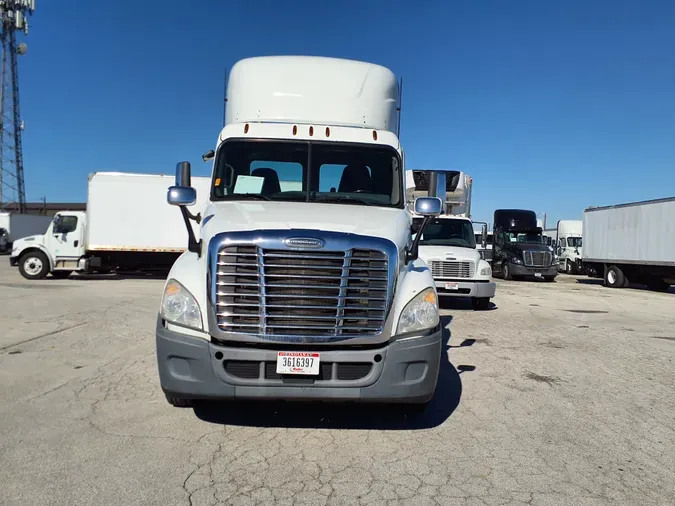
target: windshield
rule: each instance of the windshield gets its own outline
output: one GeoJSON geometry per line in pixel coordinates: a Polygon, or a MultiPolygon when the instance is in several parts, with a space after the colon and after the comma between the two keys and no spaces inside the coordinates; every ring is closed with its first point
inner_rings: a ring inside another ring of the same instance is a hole
{"type": "MultiPolygon", "coordinates": [[[[439,246],[451,246],[471,248],[475,249],[476,243],[472,223],[467,220],[460,220],[454,219],[441,218],[433,220],[429,223],[424,232],[420,241],[420,245],[439,246]]],[[[415,223],[421,224],[422,218],[414,218],[415,223]]]]}
{"type": "Polygon", "coordinates": [[[303,202],[323,202],[394,207],[403,207],[399,155],[392,147],[373,145],[318,142],[276,141],[250,141],[235,140],[224,142],[218,150],[215,165],[212,200],[247,200],[252,199],[303,202]]]}
{"type": "Polygon", "coordinates": [[[506,232],[507,239],[511,242],[533,243],[542,244],[543,242],[543,237],[539,234],[535,232],[506,232]]]}
{"type": "Polygon", "coordinates": [[[569,237],[568,236],[567,241],[568,246],[576,248],[578,248],[582,247],[582,238],[580,237],[569,237]]]}

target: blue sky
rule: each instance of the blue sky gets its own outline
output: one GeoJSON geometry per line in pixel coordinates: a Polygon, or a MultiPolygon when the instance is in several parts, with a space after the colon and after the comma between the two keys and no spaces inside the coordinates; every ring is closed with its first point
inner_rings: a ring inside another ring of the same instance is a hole
{"type": "Polygon", "coordinates": [[[195,175],[207,174],[210,169],[199,156],[214,145],[221,124],[224,69],[243,57],[273,54],[307,54],[353,58],[386,65],[405,80],[401,136],[408,168],[448,168],[464,170],[474,177],[473,218],[490,222],[495,207],[524,207],[547,213],[549,220],[580,218],[584,207],[675,195],[675,1],[491,1],[415,2],[372,1],[294,2],[141,0],[64,0],[38,3],[26,40],[29,52],[19,59],[27,197],[30,202],[46,196],[49,201],[85,201],[87,174],[97,169],[172,174],[177,160],[191,160],[195,175]]]}

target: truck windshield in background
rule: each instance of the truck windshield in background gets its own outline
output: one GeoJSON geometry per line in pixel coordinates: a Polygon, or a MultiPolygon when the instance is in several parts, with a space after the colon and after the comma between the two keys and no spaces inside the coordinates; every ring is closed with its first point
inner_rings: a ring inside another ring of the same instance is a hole
{"type": "Polygon", "coordinates": [[[580,248],[582,247],[582,238],[580,237],[568,237],[567,240],[567,244],[569,247],[580,248]]]}
{"type": "Polygon", "coordinates": [[[278,201],[342,203],[404,208],[404,193],[401,187],[400,159],[398,153],[392,148],[380,145],[295,141],[255,140],[234,140],[223,142],[216,155],[212,196],[213,201],[246,200],[254,199],[278,201]]]}
{"type": "Polygon", "coordinates": [[[544,244],[543,237],[539,233],[535,232],[505,232],[506,238],[511,242],[525,243],[544,244]]]}
{"type": "MultiPolygon", "coordinates": [[[[425,230],[420,241],[420,245],[433,246],[450,246],[470,248],[476,248],[476,241],[474,235],[473,226],[470,221],[444,218],[432,220],[425,230]]],[[[422,218],[414,218],[415,227],[418,229],[422,222],[422,218]]]]}

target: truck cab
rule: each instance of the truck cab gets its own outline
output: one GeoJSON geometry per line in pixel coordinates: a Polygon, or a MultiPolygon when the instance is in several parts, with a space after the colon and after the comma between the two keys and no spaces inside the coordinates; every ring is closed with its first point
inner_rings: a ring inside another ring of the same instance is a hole
{"type": "Polygon", "coordinates": [[[529,277],[542,278],[547,281],[554,281],[557,274],[557,267],[552,249],[545,244],[542,232],[542,228],[538,225],[535,212],[530,210],[510,209],[498,209],[494,213],[493,225],[494,239],[492,268],[495,275],[507,280],[529,277]]]}
{"type": "MultiPolygon", "coordinates": [[[[470,218],[470,200],[472,179],[461,171],[446,171],[445,204],[446,208],[444,214],[432,220],[421,235],[420,241],[419,254],[431,270],[439,296],[444,298],[451,297],[470,298],[474,309],[479,310],[488,309],[491,298],[495,295],[496,285],[491,279],[491,267],[478,251],[474,233],[474,225],[470,218]]],[[[429,190],[426,171],[407,171],[408,201],[411,208],[415,198],[423,195],[429,190]]],[[[481,232],[479,245],[486,249],[486,224],[481,232]]],[[[421,226],[423,217],[413,217],[414,225],[421,226]]]]}
{"type": "Polygon", "coordinates": [[[557,224],[556,233],[556,241],[555,243],[558,261],[558,267],[559,271],[569,274],[576,274],[582,272],[582,240],[583,220],[559,220],[557,224]]]}
{"type": "MultiPolygon", "coordinates": [[[[186,224],[188,250],[174,263],[165,285],[156,325],[157,358],[161,387],[172,406],[188,406],[196,399],[252,399],[323,400],[401,403],[424,406],[434,395],[442,351],[441,327],[436,288],[430,271],[418,254],[419,243],[412,236],[412,214],[406,207],[403,153],[397,134],[398,81],[390,70],[374,64],[332,58],[279,56],[244,59],[233,66],[228,79],[226,120],[215,147],[202,157],[213,162],[210,200],[203,209],[187,210],[196,200],[188,161],[177,164],[175,185],[168,189],[167,202],[180,208],[186,224]],[[199,219],[198,233],[193,233],[189,221],[199,219]]],[[[415,210],[428,221],[442,213],[442,198],[428,195],[415,201],[415,210]]]]}
{"type": "Polygon", "coordinates": [[[66,277],[75,270],[78,270],[80,259],[85,250],[86,213],[79,211],[64,211],[56,214],[44,234],[30,236],[14,241],[10,259],[10,264],[18,267],[23,276],[28,279],[41,279],[51,272],[53,277],[66,277]]]}

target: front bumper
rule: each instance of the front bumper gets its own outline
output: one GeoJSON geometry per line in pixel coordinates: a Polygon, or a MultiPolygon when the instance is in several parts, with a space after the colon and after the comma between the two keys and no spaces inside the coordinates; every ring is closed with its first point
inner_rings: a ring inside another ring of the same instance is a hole
{"type": "Polygon", "coordinates": [[[468,281],[464,281],[438,280],[434,280],[438,295],[441,296],[467,297],[484,298],[491,298],[495,296],[496,288],[496,283],[489,281],[484,282],[468,281]],[[446,282],[453,286],[457,283],[457,288],[446,288],[446,282]]]}
{"type": "Polygon", "coordinates": [[[558,272],[557,263],[549,267],[525,267],[527,266],[511,263],[509,263],[509,267],[513,276],[537,276],[539,273],[542,276],[557,276],[558,272]]]}
{"type": "Polygon", "coordinates": [[[19,261],[19,257],[17,256],[10,256],[9,259],[10,266],[15,267],[17,266],[19,261]]]}
{"type": "MultiPolygon", "coordinates": [[[[420,403],[430,400],[435,391],[442,352],[441,326],[428,335],[400,340],[370,350],[344,348],[321,351],[321,374],[317,377],[279,377],[275,369],[277,349],[263,349],[255,347],[231,347],[218,345],[201,338],[189,336],[167,329],[162,319],[158,318],[156,333],[157,356],[161,388],[170,396],[194,399],[269,399],[420,403]]],[[[286,350],[302,351],[302,345],[289,345],[286,350]]]]}

